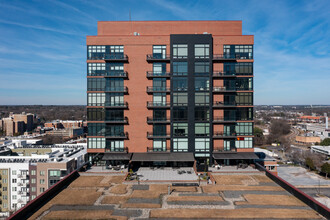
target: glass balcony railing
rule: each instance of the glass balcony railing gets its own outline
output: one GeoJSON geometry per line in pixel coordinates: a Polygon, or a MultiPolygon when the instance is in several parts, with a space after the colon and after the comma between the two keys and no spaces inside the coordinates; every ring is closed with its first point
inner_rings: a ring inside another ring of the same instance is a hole
{"type": "Polygon", "coordinates": [[[150,108],[169,108],[170,106],[170,102],[160,102],[152,101],[148,101],[147,103],[147,107],[150,108]]]}
{"type": "Polygon", "coordinates": [[[157,61],[168,62],[170,61],[170,55],[160,54],[149,54],[146,56],[146,60],[149,62],[157,61]]]}
{"type": "Polygon", "coordinates": [[[147,132],[147,138],[151,139],[154,138],[170,138],[170,134],[168,133],[159,133],[147,132]]]}
{"type": "Polygon", "coordinates": [[[170,88],[168,87],[149,87],[148,85],[147,90],[148,93],[157,92],[170,92],[170,88]]]}
{"type": "Polygon", "coordinates": [[[152,123],[170,123],[170,119],[168,118],[161,118],[147,117],[147,123],[151,124],[152,123]]]}
{"type": "Polygon", "coordinates": [[[165,77],[167,78],[171,76],[172,75],[168,72],[163,72],[151,71],[147,71],[147,76],[148,78],[157,77],[165,77]]]}
{"type": "Polygon", "coordinates": [[[86,58],[89,60],[98,60],[115,61],[117,62],[122,61],[128,61],[128,57],[127,55],[118,53],[119,54],[113,54],[97,53],[92,53],[86,58]]]}

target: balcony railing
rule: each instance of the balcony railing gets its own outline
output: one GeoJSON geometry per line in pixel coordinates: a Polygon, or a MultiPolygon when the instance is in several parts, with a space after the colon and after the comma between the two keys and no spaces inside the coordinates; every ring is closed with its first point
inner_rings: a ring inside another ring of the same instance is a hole
{"type": "Polygon", "coordinates": [[[147,71],[147,78],[160,77],[164,77],[169,78],[171,76],[170,72],[161,72],[147,71]]]}
{"type": "Polygon", "coordinates": [[[236,77],[237,73],[236,75],[235,71],[216,71],[214,72],[213,73],[213,77],[236,77]]]}
{"type": "Polygon", "coordinates": [[[106,133],[105,138],[110,139],[128,139],[128,132],[121,132],[123,133],[115,134],[107,134],[106,133]]]}
{"type": "Polygon", "coordinates": [[[214,54],[213,56],[213,60],[216,61],[234,61],[242,59],[253,59],[253,56],[248,53],[237,53],[233,54],[214,54]]]}
{"type": "Polygon", "coordinates": [[[215,103],[214,101],[213,107],[236,107],[236,102],[228,102],[216,101],[215,103]]]}
{"type": "Polygon", "coordinates": [[[128,103],[126,102],[113,102],[107,103],[109,102],[105,103],[104,102],[104,106],[108,108],[128,108],[128,103]]]}
{"type": "Polygon", "coordinates": [[[116,62],[127,62],[128,60],[128,56],[124,54],[93,54],[86,59],[91,60],[102,60],[116,62]]]}
{"type": "Polygon", "coordinates": [[[147,152],[165,152],[168,150],[161,148],[147,147],[147,152]]]}
{"type": "Polygon", "coordinates": [[[169,108],[170,106],[170,102],[160,102],[148,101],[147,103],[147,107],[150,108],[169,108]]]}
{"type": "Polygon", "coordinates": [[[147,90],[148,93],[159,92],[170,92],[170,88],[168,87],[149,87],[148,85],[147,90]]]}
{"type": "Polygon", "coordinates": [[[175,133],[174,131],[173,136],[174,137],[187,137],[188,135],[188,133],[175,133]]]}
{"type": "Polygon", "coordinates": [[[236,138],[236,136],[237,136],[235,132],[232,133],[228,132],[214,132],[213,137],[216,138],[236,138]]]}
{"type": "Polygon", "coordinates": [[[169,133],[159,134],[155,134],[151,132],[147,132],[147,137],[148,139],[159,138],[168,138],[166,139],[170,138],[170,134],[169,133]]]}
{"type": "Polygon", "coordinates": [[[124,93],[128,93],[128,89],[125,85],[124,87],[111,87],[105,88],[105,92],[109,92],[124,93]]]}
{"type": "Polygon", "coordinates": [[[108,152],[124,152],[128,153],[129,152],[128,147],[120,148],[115,148],[111,149],[111,147],[105,147],[105,151],[108,152]]]}
{"type": "Polygon", "coordinates": [[[168,118],[159,118],[147,117],[147,122],[148,124],[163,123],[170,123],[170,119],[168,118]]]}
{"type": "Polygon", "coordinates": [[[213,119],[213,123],[236,123],[236,118],[220,117],[214,117],[213,119]]]}
{"type": "Polygon", "coordinates": [[[128,73],[125,71],[108,71],[104,72],[92,72],[87,74],[87,76],[102,76],[106,77],[123,78],[128,78],[128,73]]]}
{"type": "Polygon", "coordinates": [[[103,120],[106,122],[104,123],[113,124],[126,124],[128,123],[128,119],[129,118],[125,117],[121,119],[118,118],[114,119],[107,119],[103,120]]]}
{"type": "Polygon", "coordinates": [[[219,86],[215,86],[213,87],[213,91],[214,93],[225,92],[236,92],[236,88],[231,87],[219,86]]]}
{"type": "Polygon", "coordinates": [[[146,56],[146,60],[149,62],[170,62],[170,55],[154,54],[149,54],[146,56]]]}

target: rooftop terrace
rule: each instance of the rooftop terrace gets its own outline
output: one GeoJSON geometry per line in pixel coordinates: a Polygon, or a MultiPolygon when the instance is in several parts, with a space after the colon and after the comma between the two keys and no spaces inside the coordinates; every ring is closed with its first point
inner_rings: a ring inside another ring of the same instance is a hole
{"type": "Polygon", "coordinates": [[[174,187],[169,184],[145,182],[141,184],[134,182],[124,182],[124,174],[88,173],[83,173],[68,186],[32,215],[29,219],[129,219],[173,219],[188,218],[225,219],[258,218],[267,219],[271,218],[300,219],[323,219],[320,215],[267,177],[263,172],[256,173],[233,174],[219,173],[213,175],[216,184],[198,186],[174,187]],[[170,185],[170,195],[167,193],[170,185]]]}

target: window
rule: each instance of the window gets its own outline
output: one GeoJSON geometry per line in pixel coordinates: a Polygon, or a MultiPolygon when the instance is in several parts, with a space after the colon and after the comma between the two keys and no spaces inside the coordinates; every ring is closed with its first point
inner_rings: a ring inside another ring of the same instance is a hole
{"type": "Polygon", "coordinates": [[[188,73],[188,66],[187,62],[173,62],[172,69],[173,75],[176,76],[186,76],[188,73]]]}
{"type": "Polygon", "coordinates": [[[123,120],[124,118],[124,111],[122,110],[107,110],[105,113],[105,120],[108,121],[114,121],[123,120]]]}
{"type": "Polygon", "coordinates": [[[243,140],[236,140],[235,143],[236,148],[252,148],[253,146],[253,138],[251,137],[247,137],[243,138],[243,140]]]}
{"type": "Polygon", "coordinates": [[[253,75],[253,63],[247,62],[240,62],[238,63],[224,63],[224,70],[225,74],[230,75],[233,73],[235,73],[237,75],[253,75]]]}
{"type": "Polygon", "coordinates": [[[55,184],[61,180],[50,180],[49,183],[50,181],[50,186],[54,185],[55,184]]]}
{"type": "Polygon", "coordinates": [[[105,124],[101,123],[89,123],[88,126],[88,135],[91,136],[104,136],[105,134],[105,124]]]}
{"type": "Polygon", "coordinates": [[[187,91],[188,87],[188,82],[187,77],[174,77],[172,78],[173,84],[173,90],[176,91],[187,91]]]}
{"type": "Polygon", "coordinates": [[[209,62],[195,62],[195,74],[202,75],[209,75],[209,62]]]}
{"type": "Polygon", "coordinates": [[[209,89],[209,77],[195,77],[195,91],[208,91],[209,89]]]}
{"type": "Polygon", "coordinates": [[[52,177],[60,177],[61,175],[61,171],[59,170],[50,170],[49,172],[49,176],[52,177]]]}
{"type": "Polygon", "coordinates": [[[122,106],[124,103],[124,94],[122,93],[111,93],[109,94],[110,93],[106,94],[106,98],[105,96],[106,101],[105,105],[108,106],[122,106]]]}
{"type": "Polygon", "coordinates": [[[237,120],[253,120],[253,108],[245,108],[241,107],[243,108],[237,108],[236,115],[237,120]]]}
{"type": "Polygon", "coordinates": [[[88,138],[88,148],[91,149],[98,149],[98,148],[100,149],[105,148],[105,138],[88,138]]]}
{"type": "Polygon", "coordinates": [[[229,58],[248,59],[253,59],[253,45],[224,45],[224,56],[228,57],[229,58]]]}
{"type": "Polygon", "coordinates": [[[45,179],[40,179],[40,184],[44,184],[45,183],[45,179]]]}
{"type": "Polygon", "coordinates": [[[235,101],[237,105],[253,105],[253,93],[249,92],[248,93],[242,92],[238,93],[237,94],[235,97],[235,101]]]}
{"type": "MultiPolygon", "coordinates": [[[[8,197],[7,195],[3,195],[2,197],[5,201],[6,199],[7,201],[8,197]]],[[[6,191],[7,191],[7,190],[6,189],[6,191]]]]}
{"type": "Polygon", "coordinates": [[[34,178],[31,179],[31,184],[35,184],[36,183],[36,179],[34,178]]]}
{"type": "Polygon", "coordinates": [[[154,139],[153,142],[153,151],[166,151],[166,140],[162,139],[154,139]]]}
{"type": "Polygon", "coordinates": [[[156,123],[153,127],[153,135],[156,136],[166,136],[166,125],[156,125],[156,123]]]}
{"type": "Polygon", "coordinates": [[[173,44],[173,58],[187,58],[188,54],[188,48],[187,44],[173,44]]]}
{"type": "Polygon", "coordinates": [[[87,46],[87,49],[88,53],[87,58],[90,59],[95,60],[104,59],[106,51],[106,46],[87,46]]]}
{"type": "Polygon", "coordinates": [[[177,136],[188,136],[188,123],[173,123],[173,130],[174,134],[172,135],[177,136]]]}
{"type": "Polygon", "coordinates": [[[15,192],[17,191],[17,187],[12,187],[12,191],[15,192]]]}
{"type": "Polygon", "coordinates": [[[210,149],[210,139],[208,138],[196,138],[195,141],[195,151],[198,152],[202,152],[209,151],[210,149]]]}
{"type": "Polygon", "coordinates": [[[166,104],[166,93],[154,93],[153,95],[153,99],[154,105],[161,105],[159,106],[164,105],[166,104]]]}
{"type": "Polygon", "coordinates": [[[195,58],[209,58],[209,44],[195,44],[195,58]]]}
{"type": "Polygon", "coordinates": [[[87,90],[90,91],[103,91],[105,90],[105,86],[106,80],[105,78],[88,78],[87,81],[87,90]]]}
{"type": "Polygon", "coordinates": [[[188,95],[185,91],[184,93],[173,92],[173,105],[187,105],[188,103],[188,95]]]}
{"type": "Polygon", "coordinates": [[[88,98],[88,102],[87,105],[90,106],[103,106],[105,102],[105,94],[103,93],[89,93],[87,94],[88,98]]]}
{"type": "Polygon", "coordinates": [[[101,108],[102,109],[98,108],[88,108],[87,111],[87,119],[90,121],[104,121],[105,117],[105,110],[101,108]]]}
{"type": "Polygon", "coordinates": [[[43,193],[45,190],[45,188],[43,187],[40,188],[40,193],[43,193]]]}
{"type": "Polygon", "coordinates": [[[240,78],[236,79],[236,89],[239,90],[253,90],[253,78],[240,78]]]}
{"type": "Polygon", "coordinates": [[[12,175],[16,175],[17,173],[16,169],[15,171],[14,169],[12,172],[12,175]]]}
{"type": "Polygon", "coordinates": [[[209,108],[207,107],[195,107],[195,121],[208,121],[209,119],[209,108]]]}
{"type": "Polygon", "coordinates": [[[17,179],[12,179],[12,183],[17,183],[17,179]]]}
{"type": "Polygon", "coordinates": [[[183,152],[188,151],[188,139],[186,138],[173,138],[173,151],[176,152],[183,152]]]}
{"type": "Polygon", "coordinates": [[[164,75],[162,74],[166,72],[166,63],[153,63],[153,71],[154,75],[164,75]]]}
{"type": "Polygon", "coordinates": [[[3,170],[2,173],[3,175],[7,175],[7,170],[3,170]]]}
{"type": "Polygon", "coordinates": [[[166,45],[153,45],[153,58],[164,59],[166,58],[166,45]]]}
{"type": "Polygon", "coordinates": [[[227,151],[232,151],[230,150],[235,149],[235,140],[224,140],[224,150],[227,151]]]}
{"type": "Polygon", "coordinates": [[[196,92],[195,95],[195,105],[208,105],[210,104],[209,97],[209,93],[196,92]]]}
{"type": "Polygon", "coordinates": [[[247,123],[237,123],[235,127],[236,134],[239,135],[253,135],[253,123],[249,122],[245,122],[247,123]]]}
{"type": "Polygon", "coordinates": [[[111,152],[123,152],[124,150],[124,141],[120,140],[107,140],[106,143],[106,149],[110,149],[111,152]]]}
{"type": "Polygon", "coordinates": [[[88,76],[100,76],[104,75],[104,74],[106,71],[106,63],[87,63],[87,70],[88,76]]]}
{"type": "Polygon", "coordinates": [[[201,136],[209,136],[209,127],[210,127],[209,123],[195,123],[195,135],[196,137],[201,136]]]}
{"type": "Polygon", "coordinates": [[[32,195],[31,198],[33,201],[36,197],[36,195],[32,195]]]}
{"type": "Polygon", "coordinates": [[[122,72],[124,71],[124,67],[123,63],[107,63],[107,68],[109,71],[110,72],[122,72]]]}
{"type": "Polygon", "coordinates": [[[105,130],[105,136],[118,136],[122,137],[125,136],[124,130],[124,126],[122,125],[108,125],[107,123],[105,130]]]}
{"type": "Polygon", "coordinates": [[[31,170],[31,175],[36,175],[36,170],[31,170]]]}
{"type": "Polygon", "coordinates": [[[153,87],[154,91],[164,91],[164,90],[166,87],[166,78],[154,78],[153,81],[153,87]]]}
{"type": "Polygon", "coordinates": [[[17,195],[13,195],[12,198],[14,200],[18,199],[17,198],[17,195]]]}
{"type": "Polygon", "coordinates": [[[188,108],[186,107],[178,107],[174,106],[173,109],[173,121],[184,121],[188,120],[188,108]]]}
{"type": "Polygon", "coordinates": [[[45,171],[40,171],[40,176],[45,176],[45,171]]]}
{"type": "Polygon", "coordinates": [[[3,183],[7,183],[7,179],[5,177],[2,181],[3,183]]]}
{"type": "Polygon", "coordinates": [[[105,81],[105,91],[118,91],[123,92],[124,90],[124,79],[122,78],[110,78],[105,81]]]}
{"type": "Polygon", "coordinates": [[[153,112],[153,119],[156,120],[165,120],[166,118],[166,110],[159,110],[155,109],[153,112]]]}
{"type": "Polygon", "coordinates": [[[31,191],[34,192],[36,192],[36,187],[31,187],[31,191]]]}
{"type": "Polygon", "coordinates": [[[111,45],[110,48],[110,52],[111,54],[116,53],[123,53],[124,51],[124,46],[120,45],[111,45]]]}

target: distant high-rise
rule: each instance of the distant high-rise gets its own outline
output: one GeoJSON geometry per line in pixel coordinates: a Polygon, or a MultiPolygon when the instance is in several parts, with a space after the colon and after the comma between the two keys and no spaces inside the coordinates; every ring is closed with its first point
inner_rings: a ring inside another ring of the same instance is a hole
{"type": "Polygon", "coordinates": [[[240,157],[231,158],[227,151],[244,152],[253,152],[253,53],[254,35],[242,35],[242,21],[117,21],[109,22],[98,22],[98,36],[87,36],[87,83],[88,147],[90,158],[101,153],[110,152],[178,152],[191,152],[197,161],[207,161],[212,164],[215,158],[226,164],[230,163],[230,159],[240,159],[240,157]]]}

